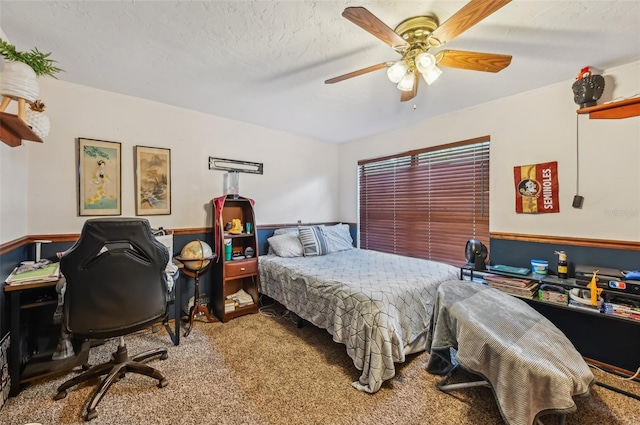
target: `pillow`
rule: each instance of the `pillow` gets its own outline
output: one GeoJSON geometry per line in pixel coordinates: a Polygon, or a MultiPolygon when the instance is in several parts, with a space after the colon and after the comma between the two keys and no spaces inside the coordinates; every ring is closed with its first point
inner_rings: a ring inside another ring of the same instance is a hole
{"type": "Polygon", "coordinates": [[[353,244],[353,240],[349,231],[349,225],[340,223],[332,226],[324,226],[322,229],[328,244],[329,253],[352,249],[354,248],[353,244]]]}
{"type": "MultiPolygon", "coordinates": [[[[297,238],[298,231],[297,227],[287,227],[283,228],[280,228],[276,229],[272,235],[273,236],[281,235],[287,233],[295,233],[295,234],[297,238]]],[[[267,254],[276,254],[269,243],[268,250],[267,254]]]]}
{"type": "Polygon", "coordinates": [[[322,226],[298,226],[299,239],[303,247],[303,252],[304,256],[318,256],[325,255],[329,253],[327,241],[322,230],[322,226]]]}
{"type": "Polygon", "coordinates": [[[284,228],[279,228],[274,231],[273,235],[279,235],[289,233],[295,233],[297,237],[298,232],[298,228],[296,227],[286,227],[284,228]]]}
{"type": "Polygon", "coordinates": [[[277,256],[290,258],[303,256],[303,247],[297,235],[292,232],[288,232],[268,238],[269,247],[277,256]]]}

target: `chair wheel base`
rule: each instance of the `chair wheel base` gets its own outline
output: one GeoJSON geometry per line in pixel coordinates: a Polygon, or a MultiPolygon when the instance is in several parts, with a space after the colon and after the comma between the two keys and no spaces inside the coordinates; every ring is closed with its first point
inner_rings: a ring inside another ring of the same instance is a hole
{"type": "Polygon", "coordinates": [[[60,391],[54,396],[54,400],[58,401],[59,400],[66,398],[67,394],[67,391],[60,391]]]}
{"type": "Polygon", "coordinates": [[[167,386],[169,382],[168,381],[167,379],[163,379],[159,381],[158,386],[159,388],[163,388],[167,386]]]}
{"type": "Polygon", "coordinates": [[[89,411],[88,411],[85,417],[85,421],[90,421],[96,418],[98,415],[97,411],[94,409],[89,411]]]}
{"type": "Polygon", "coordinates": [[[168,354],[169,353],[165,352],[160,356],[160,360],[166,360],[168,358],[168,354]]]}

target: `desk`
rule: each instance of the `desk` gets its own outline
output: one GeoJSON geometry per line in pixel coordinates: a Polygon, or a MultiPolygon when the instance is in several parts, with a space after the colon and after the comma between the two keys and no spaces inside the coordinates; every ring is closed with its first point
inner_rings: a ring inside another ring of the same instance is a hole
{"type": "MultiPolygon", "coordinates": [[[[24,363],[21,357],[20,348],[25,342],[21,333],[21,312],[29,312],[33,309],[48,306],[52,308],[57,305],[57,293],[55,289],[57,282],[46,282],[32,283],[17,285],[5,285],[4,290],[10,298],[10,334],[11,342],[9,352],[9,372],[11,380],[10,396],[16,396],[20,391],[20,384],[28,382],[38,378],[44,377],[73,369],[74,367],[87,364],[89,352],[89,341],[74,341],[75,356],[61,360],[51,360],[51,356],[55,350],[55,346],[51,348],[47,346],[45,350],[30,356],[24,363]]],[[[53,323],[52,322],[31,324],[37,327],[44,327],[53,323]]],[[[61,335],[59,331],[55,335],[55,339],[61,335]]]]}
{"type": "MultiPolygon", "coordinates": [[[[33,311],[33,309],[48,307],[53,310],[57,306],[58,300],[56,289],[57,281],[52,282],[41,282],[16,285],[5,285],[4,290],[9,299],[10,307],[10,334],[11,342],[9,350],[9,372],[11,380],[10,396],[17,396],[20,391],[20,385],[36,379],[68,371],[78,366],[86,365],[88,361],[90,342],[73,340],[73,345],[76,356],[65,359],[52,361],[51,356],[55,350],[55,345],[30,356],[28,360],[23,361],[21,354],[21,348],[30,344],[25,339],[34,338],[36,335],[25,336],[21,331],[23,324],[30,325],[37,328],[45,328],[52,325],[52,320],[39,323],[23,323],[21,313],[33,311]]],[[[180,339],[180,302],[181,286],[180,279],[176,279],[174,286],[175,296],[174,305],[175,323],[172,330],[167,319],[163,323],[174,345],[179,345],[180,339]]],[[[56,341],[60,334],[59,330],[51,335],[56,341]]],[[[51,319],[54,314],[50,314],[51,319]]]]}

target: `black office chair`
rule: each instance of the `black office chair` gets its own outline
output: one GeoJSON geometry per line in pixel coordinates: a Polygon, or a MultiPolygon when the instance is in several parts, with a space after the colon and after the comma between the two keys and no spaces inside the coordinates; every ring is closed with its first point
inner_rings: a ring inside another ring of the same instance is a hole
{"type": "Polygon", "coordinates": [[[130,372],[146,375],[158,380],[158,387],[163,388],[169,383],[160,372],[142,362],[158,357],[163,360],[168,357],[167,348],[158,348],[129,358],[124,336],[163,320],[167,313],[167,286],[165,269],[170,256],[166,247],[154,238],[147,220],[140,218],[103,218],[87,220],[75,245],[61,258],[60,269],[67,281],[64,298],[63,323],[71,337],[79,339],[105,339],[120,336],[119,346],[109,362],[94,366],[61,385],[54,399],[59,400],[66,397],[68,388],[95,377],[106,375],[94,393],[88,405],[85,420],[91,420],[97,416],[96,406],[112,384],[130,372]]]}

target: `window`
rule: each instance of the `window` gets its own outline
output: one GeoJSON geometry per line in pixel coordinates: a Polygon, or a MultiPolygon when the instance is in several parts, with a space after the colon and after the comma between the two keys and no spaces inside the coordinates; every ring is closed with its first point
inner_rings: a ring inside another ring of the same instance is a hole
{"type": "Polygon", "coordinates": [[[488,246],[489,238],[489,135],[480,138],[368,160],[359,161],[359,228],[361,248],[439,261],[459,266],[465,263],[465,246],[468,239],[478,239],[488,246]]]}

